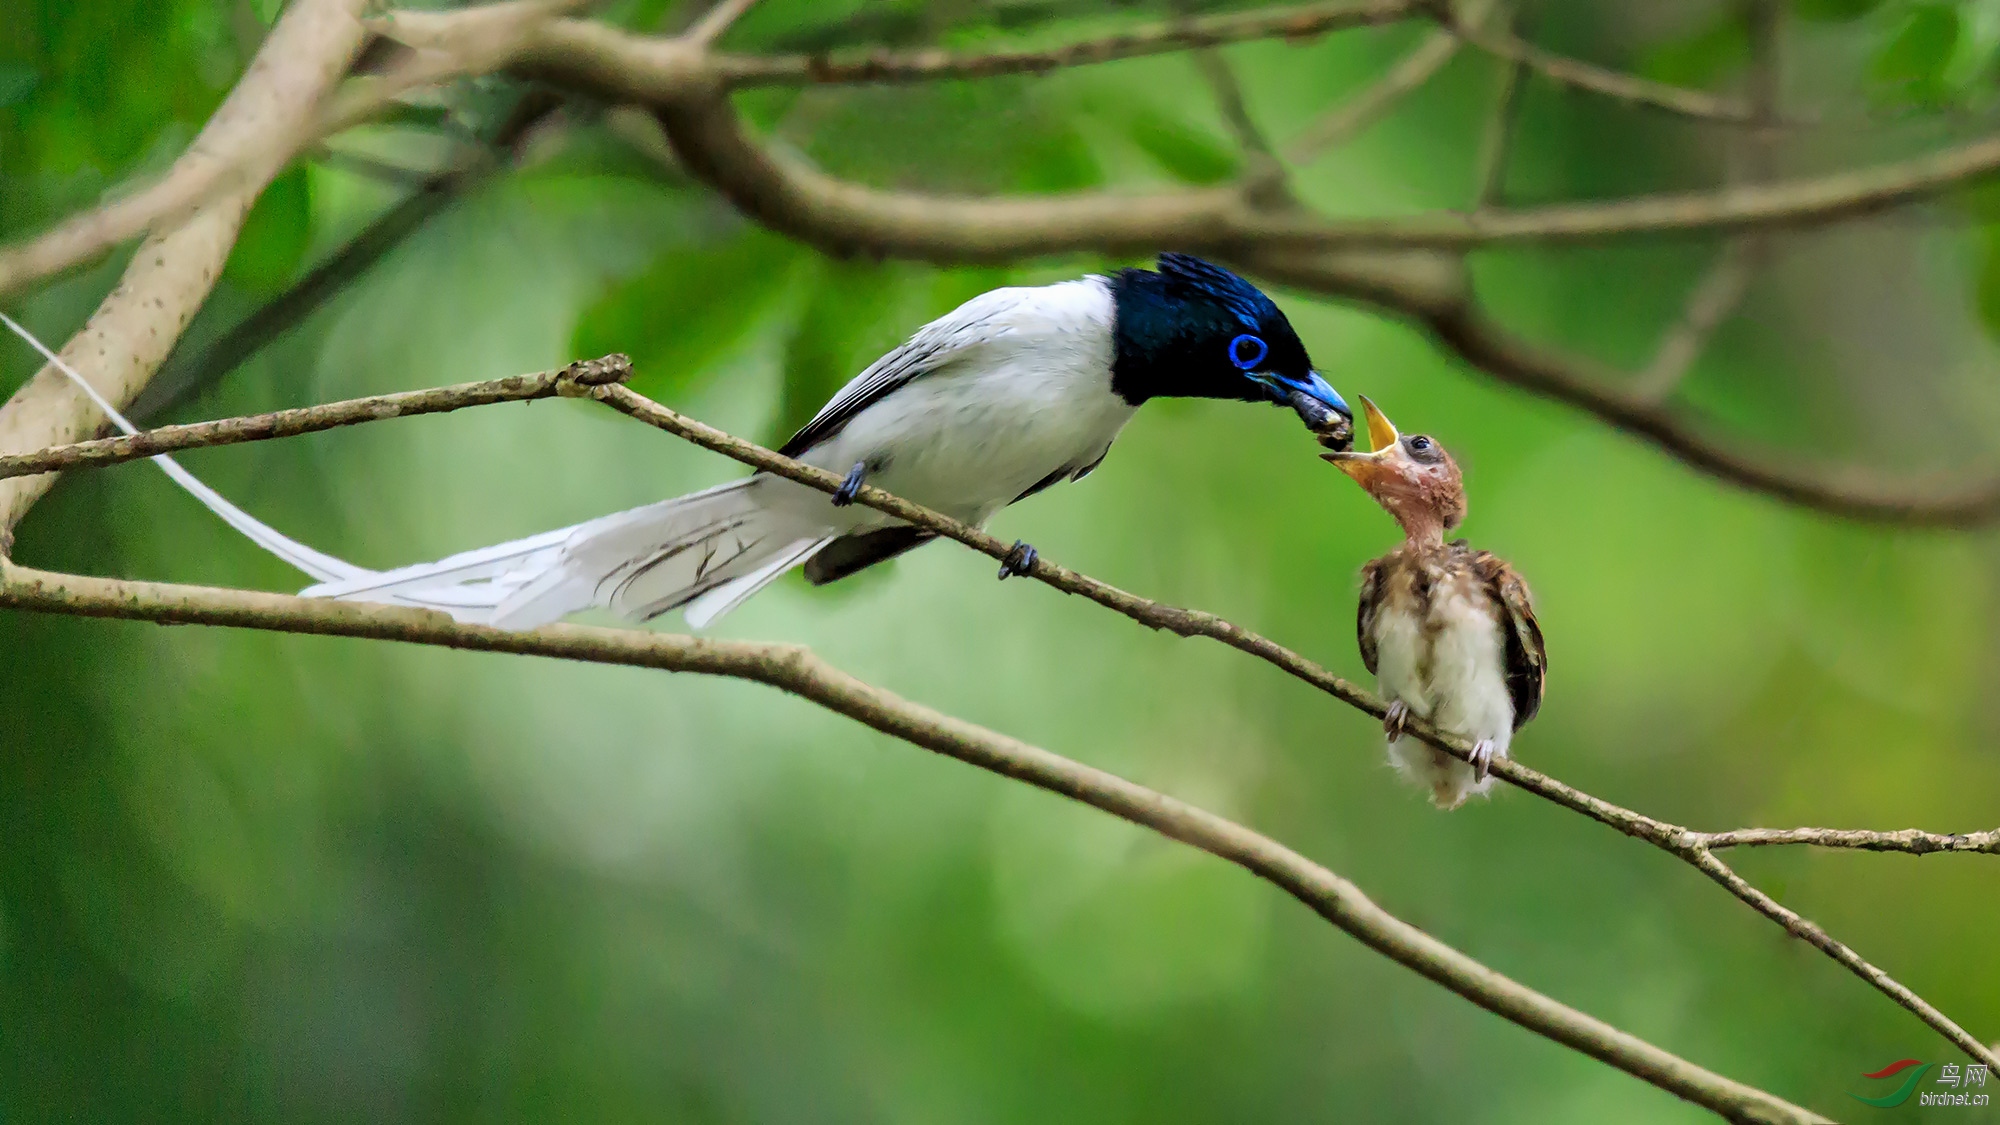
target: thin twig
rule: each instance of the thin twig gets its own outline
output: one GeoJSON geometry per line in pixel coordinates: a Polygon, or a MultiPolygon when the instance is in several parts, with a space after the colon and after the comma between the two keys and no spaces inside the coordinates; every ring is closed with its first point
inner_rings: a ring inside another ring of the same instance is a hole
{"type": "Polygon", "coordinates": [[[1284,5],[1199,17],[1181,17],[1104,36],[1046,48],[963,53],[937,49],[784,56],[716,55],[712,62],[722,82],[734,88],[766,85],[888,83],[932,81],[943,78],[979,78],[1045,71],[1270,38],[1301,42],[1338,30],[1405,21],[1426,15],[1429,0],[1325,0],[1313,3],[1284,5]]]}
{"type": "MultiPolygon", "coordinates": [[[[1656,403],[1667,399],[1692,368],[1716,332],[1739,308],[1753,279],[1770,254],[1769,238],[1753,231],[1731,237],[1687,297],[1680,317],[1662,336],[1652,359],[1634,384],[1634,394],[1656,403]]],[[[1767,181],[1775,174],[1774,160],[1782,77],[1780,56],[1783,12],[1779,0],[1746,0],[1745,17],[1751,50],[1747,81],[1754,126],[1743,138],[1740,179],[1751,183],[1767,181]]]]}
{"type": "Polygon", "coordinates": [[[522,633],[456,623],[443,614],[411,609],[244,591],[103,579],[35,571],[0,561],[0,605],[41,612],[355,637],[740,678],[776,687],[909,743],[1093,807],[1229,861],[1278,887],[1365,945],[1487,1010],[1734,1121],[1821,1122],[1811,1111],[1718,1075],[1524,986],[1386,912],[1351,883],[1265,835],[1132,782],[896,696],[839,670],[802,646],[734,641],[558,624],[522,633]]]}
{"type": "MultiPolygon", "coordinates": [[[[1476,212],[1504,205],[1505,182],[1511,158],[1529,67],[1525,62],[1502,60],[1490,111],[1482,133],[1476,168],[1473,208],[1476,212]]],[[[1518,13],[1510,7],[1500,26],[1510,34],[1518,13]]]]}
{"type": "Polygon", "coordinates": [[[1250,112],[1240,80],[1227,58],[1217,48],[1200,48],[1191,53],[1192,61],[1209,87],[1224,122],[1235,139],[1244,163],[1243,179],[1243,197],[1254,206],[1271,208],[1296,206],[1297,202],[1288,189],[1286,171],[1269,139],[1250,112]]]}
{"type": "Polygon", "coordinates": [[[1459,52],[1462,41],[1455,33],[1437,29],[1427,34],[1418,44],[1373,83],[1367,85],[1295,136],[1286,151],[1286,157],[1296,164],[1305,164],[1359,135],[1436,74],[1459,52]]]}
{"type": "Polygon", "coordinates": [[[1687,297],[1678,320],[1662,335],[1652,358],[1631,385],[1633,396],[1656,403],[1665,401],[1697,361],[1718,328],[1738,310],[1750,284],[1768,254],[1768,241],[1759,235],[1743,235],[1729,239],[1687,297]]]}
{"type": "Polygon", "coordinates": [[[1993,1068],[2000,1068],[2000,1051],[1969,1035],[1922,997],[1858,955],[1851,948],[1831,937],[1823,928],[1786,907],[1752,885],[1700,844],[1692,844],[1681,856],[1746,904],[1782,925],[1788,932],[1823,952],[1943,1034],[1973,1058],[1993,1068]]]}
{"type": "Polygon", "coordinates": [[[485,143],[486,147],[461,165],[423,177],[412,192],[376,218],[287,289],[250,313],[191,356],[177,348],[126,413],[143,422],[201,393],[312,315],[454,202],[472,193],[506,167],[525,134],[561,108],[562,99],[545,91],[532,90],[520,97],[485,143]]]}
{"type": "MultiPolygon", "coordinates": [[[[1431,31],[1377,80],[1350,97],[1292,139],[1284,155],[1294,163],[1305,164],[1362,132],[1428,81],[1458,53],[1463,40],[1448,28],[1431,31]]],[[[1496,5],[1496,0],[1469,0],[1464,19],[1477,24],[1487,19],[1496,5]]]]}
{"type": "Polygon", "coordinates": [[[475,406],[554,397],[574,385],[584,385],[629,374],[629,360],[619,354],[538,373],[339,401],[325,404],[207,422],[161,427],[136,434],[75,443],[24,454],[0,455],[0,480],[79,467],[97,467],[184,450],[268,440],[392,418],[448,412],[475,406]]]}
{"type": "Polygon", "coordinates": [[[1752,115],[1749,106],[1734,100],[1605,68],[1543,49],[1508,33],[1488,31],[1461,20],[1445,24],[1469,43],[1501,59],[1524,65],[1556,82],[1637,105],[1647,106],[1690,118],[1739,124],[1751,123],[1752,115]]]}
{"type": "Polygon", "coordinates": [[[2000,828],[1967,834],[1938,834],[1912,828],[1894,831],[1847,830],[1819,828],[1770,829],[1751,828],[1728,831],[1697,834],[1698,842],[1711,850],[1743,846],[1807,845],[1822,847],[1923,855],[1944,852],[1968,852],[2000,855],[2000,828]]]}

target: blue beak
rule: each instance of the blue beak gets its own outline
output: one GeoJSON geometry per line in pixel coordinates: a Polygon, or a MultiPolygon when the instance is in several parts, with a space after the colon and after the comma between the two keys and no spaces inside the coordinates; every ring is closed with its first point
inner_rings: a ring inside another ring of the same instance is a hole
{"type": "Polygon", "coordinates": [[[1253,374],[1252,378],[1274,389],[1282,400],[1287,400],[1292,392],[1299,392],[1336,412],[1351,421],[1353,417],[1353,411],[1337,391],[1315,371],[1310,371],[1304,380],[1292,379],[1273,373],[1265,372],[1253,374]]]}

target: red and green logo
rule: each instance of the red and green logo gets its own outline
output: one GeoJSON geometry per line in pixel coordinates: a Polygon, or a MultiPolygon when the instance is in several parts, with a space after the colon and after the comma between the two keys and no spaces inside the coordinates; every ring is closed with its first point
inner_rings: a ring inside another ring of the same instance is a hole
{"type": "Polygon", "coordinates": [[[1911,1097],[1924,1074],[1930,1069],[1932,1064],[1913,1059],[1901,1059],[1875,1072],[1862,1075],[1865,1079],[1878,1080],[1891,1078],[1906,1071],[1908,1075],[1893,1092],[1877,1097],[1872,1097],[1855,1094],[1850,1095],[1863,1103],[1882,1108],[1898,1107],[1911,1097]]]}

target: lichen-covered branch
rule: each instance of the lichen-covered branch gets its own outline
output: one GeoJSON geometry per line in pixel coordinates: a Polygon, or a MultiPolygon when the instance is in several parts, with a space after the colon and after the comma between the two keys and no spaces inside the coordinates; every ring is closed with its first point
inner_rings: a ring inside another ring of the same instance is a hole
{"type": "Polygon", "coordinates": [[[1819,828],[1771,829],[1750,828],[1697,834],[1698,842],[1712,851],[1733,847],[1797,845],[1921,855],[1945,852],[1967,852],[2000,855],[2000,828],[1966,834],[1939,834],[1913,828],[1893,831],[1850,830],[1819,828]]]}

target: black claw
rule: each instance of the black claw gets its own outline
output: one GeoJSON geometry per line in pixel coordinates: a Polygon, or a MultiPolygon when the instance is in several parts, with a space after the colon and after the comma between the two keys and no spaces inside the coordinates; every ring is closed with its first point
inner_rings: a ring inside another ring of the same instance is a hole
{"type": "Polygon", "coordinates": [[[1027,576],[1039,556],[1036,549],[1023,541],[1017,540],[1010,551],[1003,560],[998,575],[999,579],[1004,580],[1011,576],[1027,576]]]}
{"type": "Polygon", "coordinates": [[[867,469],[866,462],[857,462],[848,473],[841,484],[831,495],[832,506],[841,507],[851,505],[863,483],[867,469]]]}

